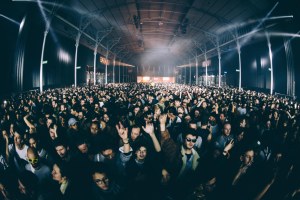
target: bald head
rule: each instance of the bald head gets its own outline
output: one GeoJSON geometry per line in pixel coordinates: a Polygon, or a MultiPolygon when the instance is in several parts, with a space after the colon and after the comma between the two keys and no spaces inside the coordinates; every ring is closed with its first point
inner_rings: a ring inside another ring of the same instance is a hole
{"type": "Polygon", "coordinates": [[[38,166],[39,156],[37,150],[35,148],[29,147],[27,150],[27,155],[29,163],[33,166],[32,167],[36,168],[38,166]]]}

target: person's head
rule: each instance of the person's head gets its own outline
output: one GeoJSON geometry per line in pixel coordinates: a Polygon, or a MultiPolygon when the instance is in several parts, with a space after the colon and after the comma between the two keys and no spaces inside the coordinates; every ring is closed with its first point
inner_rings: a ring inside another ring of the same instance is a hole
{"type": "Polygon", "coordinates": [[[105,166],[104,166],[100,163],[95,163],[93,167],[92,168],[92,176],[93,180],[96,185],[100,190],[107,191],[110,187],[110,179],[108,175],[108,171],[105,166]]]}
{"type": "Polygon", "coordinates": [[[229,136],[231,133],[231,124],[229,123],[225,123],[223,126],[223,133],[225,136],[229,136]]]}
{"type": "Polygon", "coordinates": [[[245,118],[241,118],[239,121],[239,125],[241,128],[245,128],[247,124],[247,122],[245,118]]]}
{"type": "Polygon", "coordinates": [[[185,134],[182,134],[183,144],[184,148],[190,150],[193,148],[197,140],[197,135],[196,130],[189,128],[183,133],[185,134]]]}
{"type": "Polygon", "coordinates": [[[49,116],[46,120],[46,124],[48,129],[52,123],[56,123],[55,117],[54,119],[52,116],[49,116]]]}
{"type": "Polygon", "coordinates": [[[80,137],[76,139],[76,145],[79,151],[83,154],[87,154],[89,150],[89,146],[85,138],[84,137],[80,137]]]}
{"type": "Polygon", "coordinates": [[[60,157],[60,158],[64,159],[67,158],[69,149],[68,145],[59,139],[56,139],[54,142],[54,146],[57,153],[60,157]]]}
{"type": "Polygon", "coordinates": [[[139,106],[135,106],[133,110],[134,115],[137,115],[140,110],[140,107],[139,106]]]}
{"type": "Polygon", "coordinates": [[[49,134],[51,139],[53,140],[57,138],[58,137],[57,133],[57,129],[58,127],[55,123],[51,123],[53,124],[50,124],[49,129],[49,134]]]}
{"type": "Polygon", "coordinates": [[[68,180],[67,172],[68,170],[65,164],[63,163],[55,163],[53,166],[52,174],[52,178],[53,180],[59,182],[57,183],[61,184],[68,180]]]}
{"type": "Polygon", "coordinates": [[[181,100],[179,98],[175,98],[174,103],[175,107],[178,108],[181,104],[181,100]]]}
{"type": "Polygon", "coordinates": [[[183,107],[181,106],[180,105],[177,109],[178,115],[181,115],[179,114],[183,115],[185,112],[183,107]]]}
{"type": "Polygon", "coordinates": [[[240,158],[240,159],[244,166],[245,165],[251,165],[254,159],[254,150],[252,149],[248,149],[246,150],[245,150],[243,154],[240,158]]]}
{"type": "Polygon", "coordinates": [[[226,119],[226,117],[224,113],[220,113],[219,118],[221,122],[224,122],[226,119]]]}
{"type": "Polygon", "coordinates": [[[77,120],[74,118],[70,118],[68,121],[68,125],[70,129],[78,130],[76,129],[78,129],[77,120]]]}
{"type": "Polygon", "coordinates": [[[29,162],[33,168],[37,168],[39,165],[39,156],[37,150],[35,148],[29,147],[27,150],[27,157],[29,162]]]}
{"type": "Polygon", "coordinates": [[[80,120],[84,119],[84,113],[81,109],[78,113],[78,119],[80,120]]]}
{"type": "Polygon", "coordinates": [[[136,126],[133,126],[131,130],[131,132],[130,136],[132,141],[134,141],[140,136],[141,132],[140,127],[136,126]]]}
{"type": "Polygon", "coordinates": [[[204,101],[203,102],[201,105],[202,108],[205,109],[207,108],[207,103],[208,102],[204,101]]]}
{"type": "Polygon", "coordinates": [[[177,115],[177,111],[175,107],[169,107],[168,110],[167,115],[170,119],[174,119],[177,115]]]}
{"type": "Polygon", "coordinates": [[[147,148],[146,146],[141,144],[142,145],[139,145],[135,151],[136,159],[141,162],[142,162],[146,159],[147,155],[147,148]]]}
{"type": "Polygon", "coordinates": [[[109,144],[105,144],[102,148],[101,153],[105,158],[105,159],[109,160],[113,160],[115,157],[115,151],[111,145],[109,144]]]}
{"type": "Polygon", "coordinates": [[[109,122],[110,118],[108,114],[106,112],[103,116],[103,120],[105,123],[109,122]]]}
{"type": "Polygon", "coordinates": [[[24,136],[21,130],[16,127],[14,129],[14,143],[16,147],[20,149],[24,144],[24,136]]]}
{"type": "Polygon", "coordinates": [[[194,114],[195,117],[199,117],[200,115],[200,111],[197,109],[195,109],[194,114]]]}
{"type": "Polygon", "coordinates": [[[65,105],[66,104],[61,104],[60,107],[60,111],[63,112],[67,109],[65,105]]]}
{"type": "Polygon", "coordinates": [[[99,123],[96,121],[95,121],[91,123],[90,127],[90,131],[92,135],[97,135],[99,131],[100,127],[99,129],[99,123]]]}

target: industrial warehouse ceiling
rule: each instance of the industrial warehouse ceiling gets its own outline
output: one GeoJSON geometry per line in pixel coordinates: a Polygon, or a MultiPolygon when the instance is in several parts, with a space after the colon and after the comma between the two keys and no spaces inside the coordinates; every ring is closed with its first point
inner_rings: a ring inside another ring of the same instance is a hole
{"type": "MultiPolygon", "coordinates": [[[[217,45],[221,45],[220,51],[224,52],[236,47],[236,38],[245,43],[250,41],[249,37],[263,33],[268,29],[273,29],[281,23],[290,23],[291,13],[286,12],[284,16],[275,14],[282,4],[272,0],[166,0],[60,0],[53,1],[35,0],[23,2],[34,6],[38,5],[48,20],[51,19],[51,29],[73,39],[79,38],[81,44],[94,50],[97,40],[99,44],[98,52],[104,55],[108,47],[110,59],[115,56],[119,60],[135,66],[180,66],[186,64],[190,58],[197,56],[201,61],[206,51],[208,57],[217,54],[217,45]]],[[[21,3],[15,0],[14,3],[21,3]]]]}

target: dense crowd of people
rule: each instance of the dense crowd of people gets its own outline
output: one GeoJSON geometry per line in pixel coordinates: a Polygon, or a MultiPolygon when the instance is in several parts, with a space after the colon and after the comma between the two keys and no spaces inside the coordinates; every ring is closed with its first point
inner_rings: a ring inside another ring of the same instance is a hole
{"type": "Polygon", "coordinates": [[[1,121],[0,154],[0,199],[11,200],[42,200],[55,199],[72,200],[77,199],[108,200],[127,199],[138,200],[145,199],[152,200],[233,199],[243,200],[252,199],[258,200],[263,199],[300,199],[300,137],[299,133],[300,121],[300,104],[295,100],[252,91],[239,90],[235,88],[224,88],[193,86],[174,84],[147,84],[127,83],[125,84],[111,84],[88,87],[50,89],[41,93],[34,91],[14,96],[9,99],[3,99],[0,112],[1,121]]]}

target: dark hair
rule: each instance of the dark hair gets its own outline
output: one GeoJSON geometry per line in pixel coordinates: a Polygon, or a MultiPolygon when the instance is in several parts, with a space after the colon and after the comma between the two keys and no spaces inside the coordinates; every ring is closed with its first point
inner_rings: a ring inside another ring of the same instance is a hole
{"type": "Polygon", "coordinates": [[[66,149],[68,146],[68,144],[63,140],[59,138],[56,138],[55,140],[54,138],[53,145],[56,149],[57,146],[64,146],[66,149]]]}
{"type": "Polygon", "coordinates": [[[173,113],[171,114],[177,115],[177,111],[175,107],[171,106],[173,107],[169,107],[167,110],[168,113],[173,113]]]}
{"type": "Polygon", "coordinates": [[[71,172],[70,168],[71,168],[67,163],[61,162],[57,162],[53,164],[58,166],[56,167],[58,167],[60,171],[61,177],[65,177],[69,178],[70,176],[70,170],[71,172]]]}
{"type": "Polygon", "coordinates": [[[183,130],[182,137],[183,140],[185,140],[186,136],[190,134],[190,135],[198,137],[197,131],[195,129],[189,128],[185,128],[187,129],[183,130]]]}

